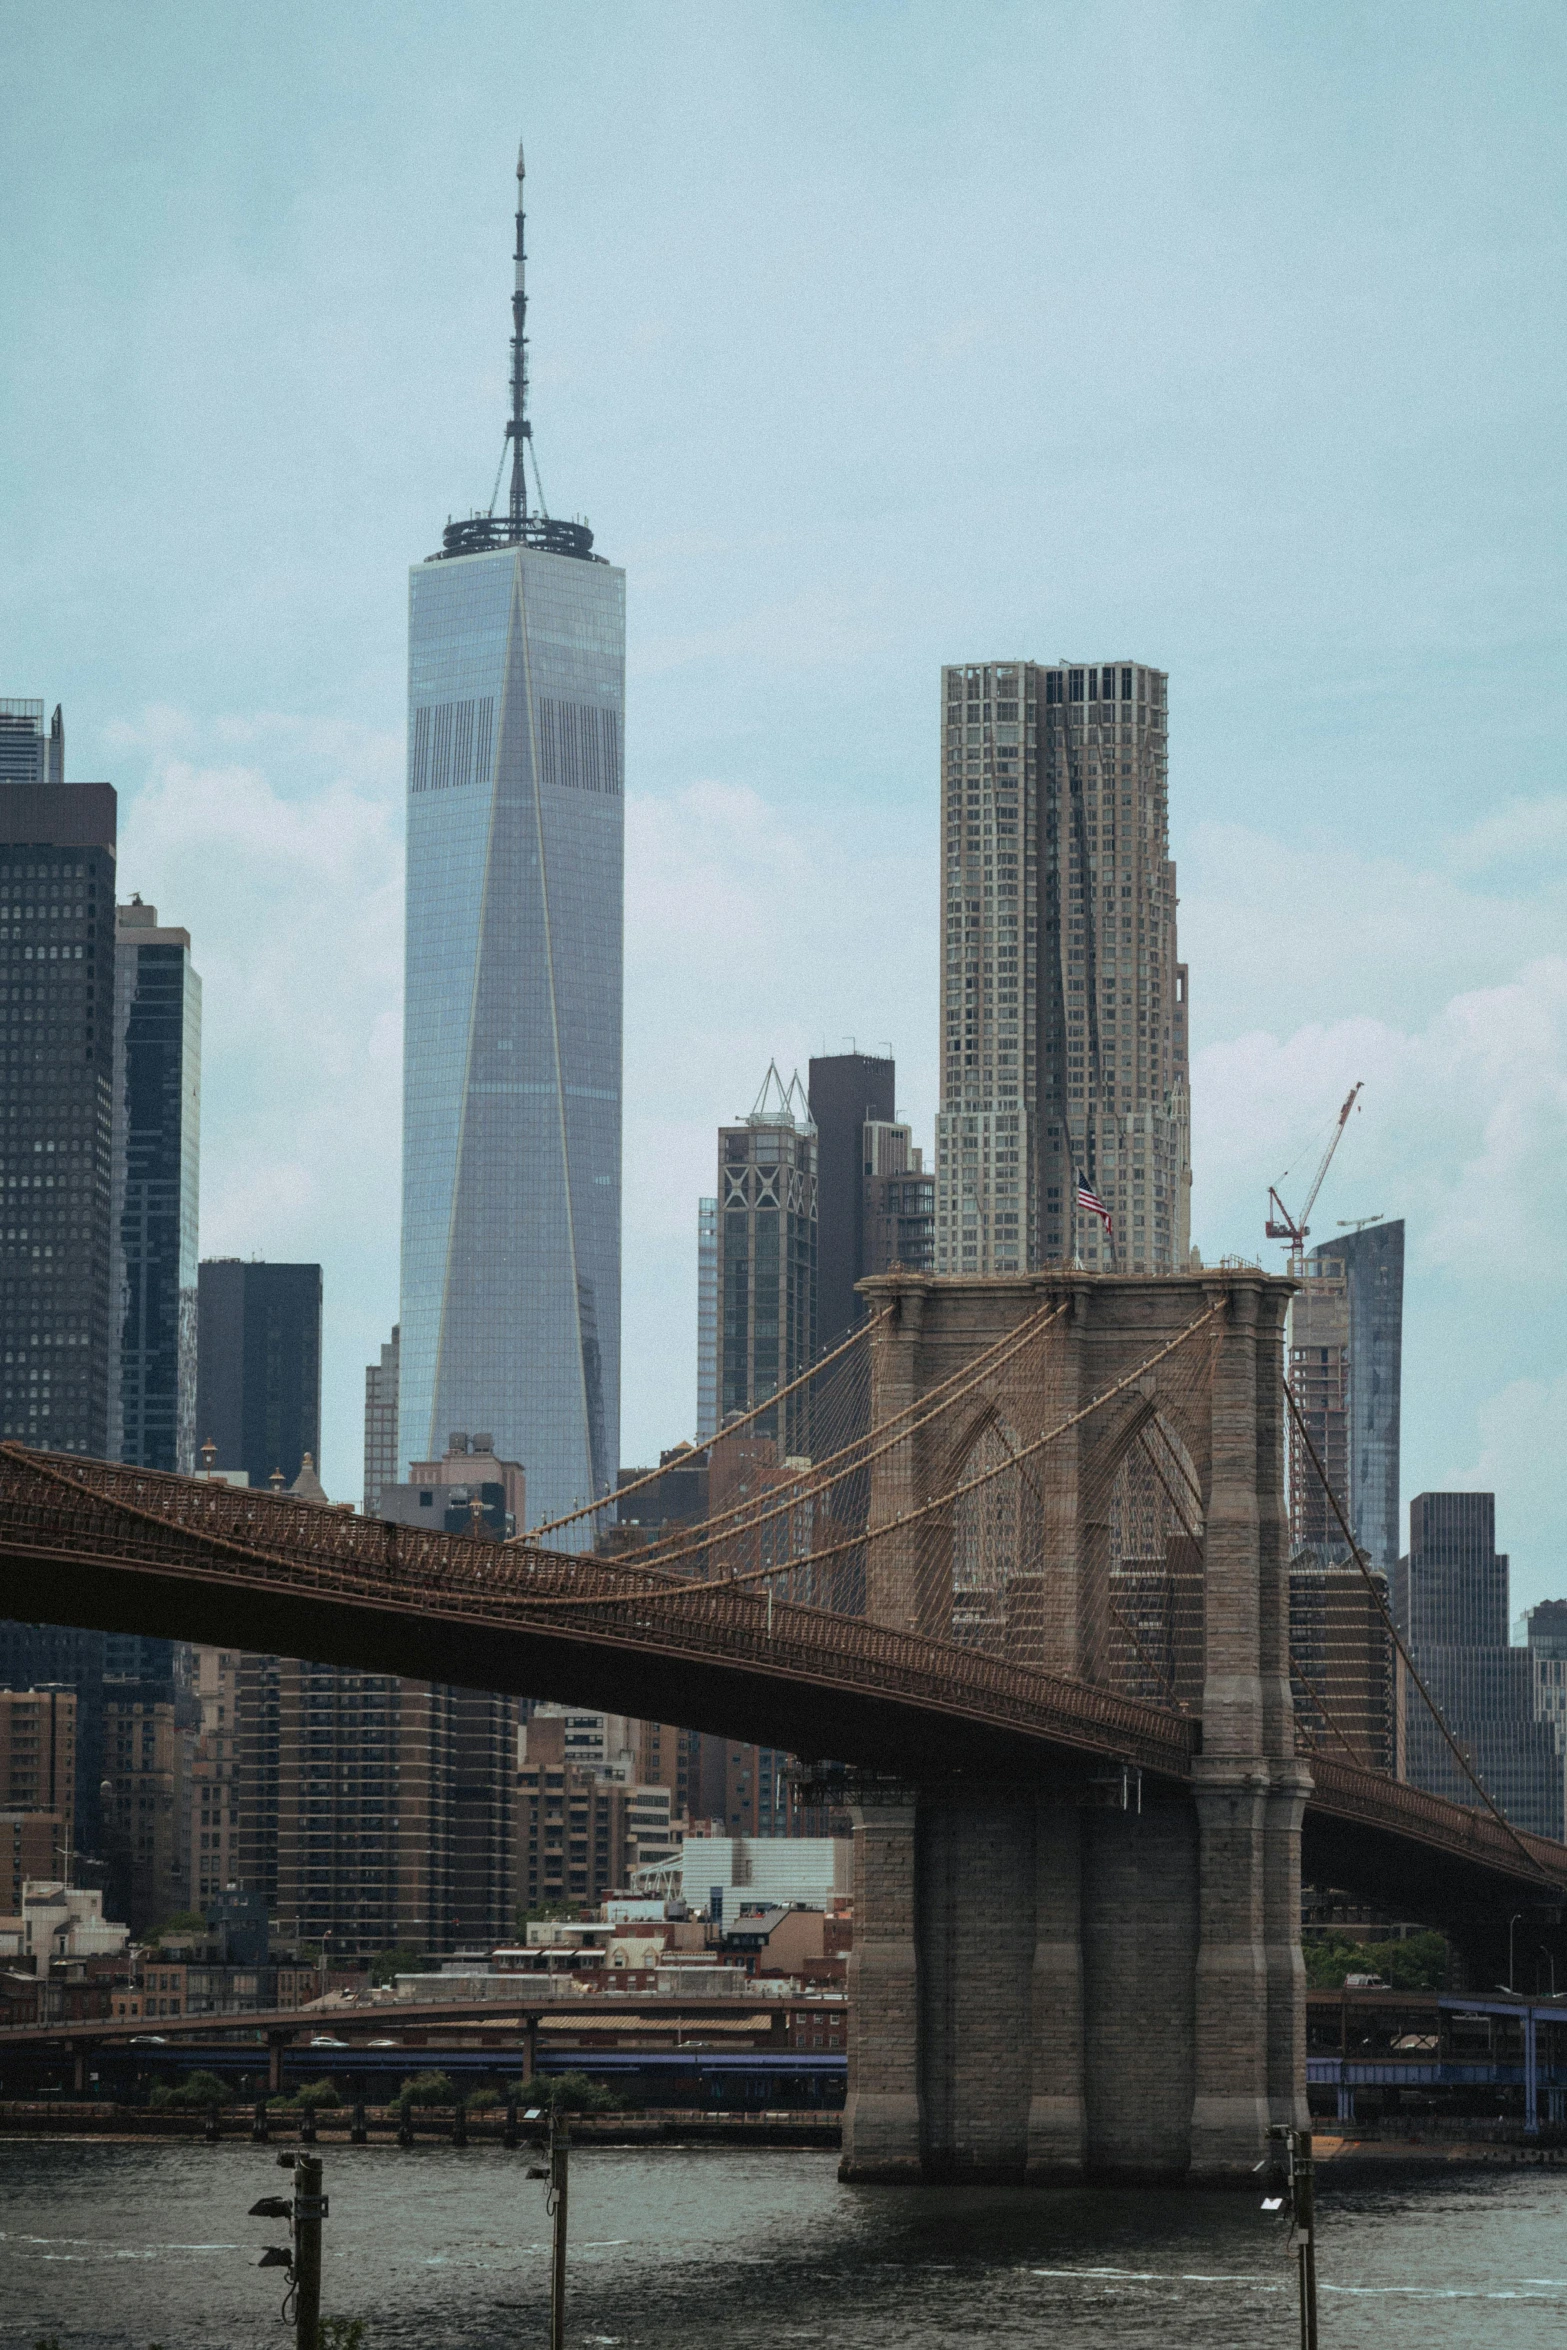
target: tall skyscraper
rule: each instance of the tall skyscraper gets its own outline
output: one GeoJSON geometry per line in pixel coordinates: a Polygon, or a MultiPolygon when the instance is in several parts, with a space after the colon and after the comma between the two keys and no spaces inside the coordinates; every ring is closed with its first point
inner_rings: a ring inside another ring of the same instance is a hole
{"type": "Polygon", "coordinates": [[[1055,1261],[1136,1273],[1182,1269],[1188,1257],[1190,1172],[1186,969],[1176,956],[1175,867],[1168,854],[1166,677],[1138,663],[1046,666],[1003,662],[949,666],[943,673],[942,802],[944,835],[941,1096],[937,1122],[937,1270],[972,1274],[1020,1271],[1055,1261]],[[1079,1193],[1094,1195],[1114,1219],[1114,1241],[1079,1193]]]}
{"type": "Polygon", "coordinates": [[[703,1442],[716,1432],[718,1409],[718,1205],[716,1197],[700,1197],[698,1204],[698,1315],[696,1439],[703,1442]]]}
{"type": "Polygon", "coordinates": [[[188,1474],[195,1469],[196,1424],[201,990],[186,929],[158,926],[157,911],[137,898],[117,909],[114,1016],[115,1056],[111,1222],[115,1331],[110,1360],[110,1442],[116,1458],[136,1465],[188,1474]]]}
{"type": "Polygon", "coordinates": [[[198,1277],[198,1445],[216,1447],[211,1468],[245,1471],[252,1486],[265,1488],[279,1471],[284,1486],[293,1486],[308,1453],[320,1473],[322,1276],[320,1266],[216,1259],[200,1263],[198,1277]]]}
{"type": "Polygon", "coordinates": [[[830,1348],[864,1317],[865,1307],[854,1286],[871,1268],[866,1257],[865,1178],[864,1134],[868,1122],[890,1122],[896,1119],[896,1073],[893,1058],[853,1052],[810,1059],[808,1073],[809,1107],[817,1131],[817,1273],[816,1326],[823,1348],[830,1348]]]}
{"type": "Polygon", "coordinates": [[[21,698],[0,698],[0,784],[59,784],[64,782],[64,737],[62,708],[57,704],[47,732],[44,726],[44,702],[21,698]]]}
{"type": "MultiPolygon", "coordinates": [[[[816,1130],[797,1075],[786,1090],[772,1063],[749,1115],[720,1130],[718,1144],[720,1242],[720,1425],[728,1413],[747,1411],[798,1378],[816,1353],[816,1243],[817,1187],[816,1130]]],[[[802,1389],[780,1412],[762,1413],[753,1425],[756,1437],[773,1440],[785,1457],[807,1448],[809,1395],[802,1389]]]]}
{"type": "Polygon", "coordinates": [[[866,1276],[892,1270],[933,1271],[935,1264],[936,1187],[934,1175],[924,1168],[922,1151],[913,1145],[911,1127],[895,1121],[871,1121],[863,1129],[863,1271],[866,1276]]]}
{"type": "MultiPolygon", "coordinates": [[[[0,1183],[0,1350],[4,1355],[0,1433],[51,1449],[106,1459],[116,1453],[119,1353],[126,1318],[119,1309],[114,1256],[126,1190],[116,1169],[116,794],[109,784],[64,782],[64,729],[59,708],[45,731],[42,702],[0,702],[0,1183]]],[[[0,1687],[64,1686],[76,1694],[75,1829],[78,1847],[114,1862],[109,1888],[119,1903],[128,1898],[133,1842],[114,1828],[122,1784],[121,1729],[138,1703],[172,1726],[180,1694],[182,1657],[169,1640],[9,1622],[0,1624],[0,1687]]],[[[154,1176],[148,1176],[144,1233],[155,1237],[154,1176]]]]}
{"type": "MultiPolygon", "coordinates": [[[[399,1461],[434,1457],[451,1427],[492,1429],[498,1452],[524,1462],[535,1519],[549,1519],[615,1487],[619,1442],[621,1074],[622,1068],[624,573],[597,556],[586,524],[554,520],[530,506],[521,161],[519,155],[509,510],[448,524],[440,553],[413,569],[410,582],[407,889],[399,1461]]],[[[587,1522],[565,1539],[592,1541],[587,1522]]]]}
{"type": "MultiPolygon", "coordinates": [[[[0,1320],[5,1360],[0,1433],[38,1445],[101,1458],[109,1455],[109,1406],[114,924],[116,794],[109,784],[7,779],[0,774],[0,995],[0,1155],[5,1204],[0,1235],[0,1320]]],[[[30,749],[34,775],[52,774],[63,759],[63,737],[43,734],[41,703],[0,704],[0,743],[8,775],[18,774],[30,749]]]]}
{"type": "MultiPolygon", "coordinates": [[[[1291,1390],[1329,1483],[1344,1508],[1357,1543],[1375,1567],[1390,1574],[1399,1556],[1400,1405],[1404,1226],[1401,1220],[1379,1223],[1321,1244],[1290,1267],[1302,1285],[1290,1306],[1289,1349],[1291,1390]]],[[[1291,1429],[1292,1530],[1297,1547],[1310,1545],[1322,1559],[1348,1557],[1341,1529],[1305,1446],[1291,1429]]]]}
{"type": "MultiPolygon", "coordinates": [[[[1487,1791],[1516,1825],[1553,1838],[1563,1835],[1564,1774],[1553,1723],[1535,1716],[1534,1661],[1529,1650],[1508,1645],[1508,1558],[1494,1549],[1495,1496],[1484,1492],[1421,1494],[1410,1505],[1410,1548],[1393,1573],[1394,1615],[1416,1666],[1459,1744],[1468,1751],[1487,1791]]],[[[1458,1803],[1474,1804],[1476,1796],[1423,1701],[1412,1688],[1406,1704],[1406,1775],[1411,1782],[1458,1803]]]]}
{"type": "Polygon", "coordinates": [[[398,1393],[400,1329],[394,1325],[389,1341],[381,1346],[379,1363],[367,1366],[365,1377],[364,1516],[379,1516],[382,1491],[399,1481],[398,1428],[398,1393]]]}
{"type": "Polygon", "coordinates": [[[1567,1795],[1567,1601],[1543,1601],[1525,1613],[1527,1651],[1531,1669],[1533,1709],[1536,1720],[1549,1727],[1564,1776],[1564,1795],[1567,1795]]]}

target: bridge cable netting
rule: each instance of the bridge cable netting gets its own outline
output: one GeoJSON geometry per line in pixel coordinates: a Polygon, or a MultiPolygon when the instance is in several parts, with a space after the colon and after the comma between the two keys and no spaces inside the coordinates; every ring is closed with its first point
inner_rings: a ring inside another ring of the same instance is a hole
{"type": "Polygon", "coordinates": [[[1484,1784],[1468,1751],[1455,1735],[1401,1635],[1387,1597],[1386,1582],[1357,1541],[1287,1377],[1282,1382],[1295,1454],[1318,1483],[1342,1539],[1326,1556],[1309,1549],[1292,1560],[1290,1663],[1300,1744],[1305,1751],[1322,1748],[1330,1736],[1356,1764],[1396,1776],[1396,1725],[1399,1708],[1395,1672],[1425,1707],[1460,1776],[1536,1874],[1546,1874],[1484,1784]]]}
{"type": "Polygon", "coordinates": [[[768,1598],[872,1620],[1053,1671],[1190,1715],[1200,1704],[1203,1650],[1203,1472],[1193,1448],[1208,1423],[1221,1303],[1110,1378],[1090,1384],[1064,1301],[1048,1301],[984,1347],[971,1349],[919,1393],[903,1394],[897,1338],[882,1340],[871,1397],[873,1323],[860,1349],[838,1349],[796,1386],[769,1430],[764,1413],[750,1412],[706,1446],[709,1510],[700,1523],[650,1527],[636,1548],[615,1548],[616,1564],[637,1574],[648,1602],[715,1584],[761,1586],[768,1598]]]}
{"type": "MultiPolygon", "coordinates": [[[[749,1409],[726,1417],[725,1436],[732,1437],[762,1421],[775,1428],[780,1411],[795,1398],[817,1391],[835,1365],[842,1367],[846,1357],[857,1356],[859,1369],[841,1368],[842,1381],[863,1391],[868,1385],[868,1350],[871,1334],[893,1309],[886,1308],[836,1343],[802,1374],[749,1409]]],[[[695,1439],[666,1456],[659,1466],[618,1485],[614,1495],[583,1504],[511,1538],[516,1542],[539,1545],[546,1536],[587,1520],[597,1522],[611,1508],[621,1509],[629,1498],[659,1484],[683,1454],[697,1454],[703,1447],[695,1439]]]]}

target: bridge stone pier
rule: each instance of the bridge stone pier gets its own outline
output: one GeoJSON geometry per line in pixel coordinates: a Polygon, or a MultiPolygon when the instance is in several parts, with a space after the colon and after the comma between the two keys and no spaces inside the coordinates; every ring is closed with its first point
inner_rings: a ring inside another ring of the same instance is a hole
{"type": "Polygon", "coordinates": [[[950,1493],[995,1431],[1016,1450],[1118,1385],[1121,1390],[1026,1460],[1038,1541],[1020,1541],[992,1599],[1001,1654],[1050,1674],[1104,1682],[1113,1598],[1110,1490],[1139,1433],[1156,1424],[1201,1496],[1191,1693],[1202,1729],[1189,1780],[1060,1755],[1016,1781],[958,1774],[856,1783],[852,2046],[841,2174],[848,2179],[1249,2181],[1269,2154],[1270,2123],[1306,2124],[1303,1966],[1299,1947],[1300,1831],[1311,1776],[1296,1754],[1288,1671],[1288,1538],[1280,1381],[1289,1283],[1242,1269],[1159,1279],[1044,1275],[980,1281],[889,1274],[863,1285],[874,1309],[891,1307],[873,1336],[873,1425],[935,1393],[970,1359],[1054,1301],[1047,1397],[1031,1430],[1004,1396],[980,1386],[956,1435],[950,1414],[931,1415],[932,1458],[912,1438],[872,1471],[866,1612],[887,1626],[953,1639],[955,1529],[895,1523],[914,1495],[950,1493]],[[1127,1378],[1206,1315],[1198,1333],[1133,1380],[1127,1378]]]}

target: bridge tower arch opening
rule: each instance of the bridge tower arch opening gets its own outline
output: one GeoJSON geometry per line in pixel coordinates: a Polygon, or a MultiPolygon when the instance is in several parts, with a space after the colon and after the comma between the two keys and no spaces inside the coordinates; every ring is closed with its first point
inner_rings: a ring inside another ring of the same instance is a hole
{"type": "Polygon", "coordinates": [[[842,2169],[847,2177],[1247,2179],[1268,2156],[1270,2123],[1305,2120],[1304,1979],[1298,1936],[1300,1824],[1311,1779],[1297,1755],[1288,1684],[1288,1550],[1279,1376],[1288,1283],[1251,1271],[1147,1280],[1070,1275],[981,1281],[888,1275],[865,1285],[879,1318],[872,1341],[872,1431],[903,1417],[911,1436],[873,1459],[867,1543],[867,1613],[886,1626],[927,1632],[1075,1681],[1201,1717],[1203,1745],[1188,1783],[1062,1758],[1014,1782],[956,1770],[865,1788],[856,1815],[855,2028],[842,2169]],[[957,1441],[921,1438],[921,1399],[962,1391],[965,1361],[992,1362],[957,1441]]]}

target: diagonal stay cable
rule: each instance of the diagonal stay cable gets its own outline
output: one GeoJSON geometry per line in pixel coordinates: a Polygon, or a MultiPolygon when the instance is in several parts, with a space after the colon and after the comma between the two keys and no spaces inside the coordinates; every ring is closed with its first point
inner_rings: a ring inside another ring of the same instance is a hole
{"type": "MultiPolygon", "coordinates": [[[[718,1528],[729,1525],[731,1533],[747,1533],[816,1501],[913,1436],[950,1409],[1012,1359],[1067,1311],[1066,1303],[1050,1302],[983,1353],[977,1371],[973,1359],[933,1390],[813,1467],[809,1474],[821,1482],[802,1483],[770,1507],[760,1506],[765,1497],[746,1501],[692,1528],[674,1550],[660,1550],[654,1562],[641,1562],[644,1571],[665,1571],[680,1559],[705,1553],[713,1547],[718,1528]],[[820,1477],[826,1469],[834,1469],[832,1476],[820,1477]],[[909,1412],[920,1413],[910,1422],[909,1412]]],[[[830,1554],[812,1551],[765,1570],[773,1572],[830,1554]]]]}
{"type": "MultiPolygon", "coordinates": [[[[1173,1711],[1189,1715],[1189,1707],[1176,1696],[1173,1680],[1145,1646],[1136,1626],[1112,1596],[1109,1602],[1111,1614],[1136,1651],[1143,1664],[1155,1678],[1168,1684],[1167,1702],[1173,1711]]],[[[996,1434],[1009,1451],[1020,1478],[1043,1511],[1047,1506],[1045,1496],[1023,1461],[1003,1421],[997,1418],[992,1424],[996,1434]]],[[[1201,1540],[1187,1524],[1147,1444],[1148,1421],[1138,1428],[1136,1440],[1144,1451],[1170,1502],[1170,1506],[1191,1540],[1201,1540]]]]}
{"type": "Polygon", "coordinates": [[[1487,1790],[1449,1726],[1408,1651],[1386,1601],[1371,1574],[1364,1554],[1355,1539],[1285,1376],[1281,1378],[1289,1412],[1341,1530],[1353,1560],[1373,1598],[1396,1649],[1462,1773],[1474,1787],[1482,1803],[1520,1853],[1532,1873],[1554,1885],[1555,1881],[1529,1851],[1526,1844],[1487,1790]]]}
{"type": "MultiPolygon", "coordinates": [[[[1328,1705],[1324,1696],[1302,1666],[1293,1647],[1287,1645],[1286,1651],[1289,1670],[1298,1679],[1320,1711],[1325,1725],[1337,1737],[1354,1764],[1360,1769],[1375,1769],[1376,1765],[1367,1755],[1357,1751],[1328,1705]]],[[[1315,1751],[1314,1742],[1305,1751],[1315,1751]]],[[[1301,1726],[1297,1715],[1297,1729],[1301,1726]]]]}
{"type": "MultiPolygon", "coordinates": [[[[830,1367],[852,1349],[868,1342],[871,1332],[895,1310],[890,1305],[851,1332],[847,1338],[784,1387],[740,1415],[733,1416],[720,1433],[728,1437],[765,1412],[771,1410],[830,1367]]],[[[538,1544],[542,1536],[589,1517],[639,1491],[682,1464],[680,1455],[613,1492],[508,1539],[508,1544],[538,1544]]],[[[705,1449],[704,1445],[694,1440],[684,1449],[693,1453],[705,1449]]]]}
{"type": "MultiPolygon", "coordinates": [[[[1286,1644],[1289,1666],[1317,1705],[1325,1724],[1339,1740],[1357,1767],[1376,1767],[1367,1757],[1357,1752],[1323,1695],[1301,1665],[1294,1649],[1286,1644]]],[[[1187,1521],[1149,1441],[1149,1424],[1145,1424],[1137,1438],[1187,1537],[1200,1545],[1202,1538],[1187,1521]]],[[[1160,1428],[1167,1450],[1196,1506],[1201,1509],[1201,1492],[1191,1468],[1181,1451],[1172,1444],[1166,1431],[1160,1428]]]]}
{"type": "MultiPolygon", "coordinates": [[[[1201,1554],[1205,1537],[1191,1522],[1164,1474],[1164,1469],[1149,1440],[1150,1426],[1159,1426],[1158,1416],[1156,1412],[1138,1429],[1136,1441],[1164,1494],[1173,1515],[1186,1537],[1201,1554]]],[[[1202,1497],[1166,1435],[1166,1445],[1181,1468],[1200,1510],[1202,1497]]],[[[1170,1703],[1182,1713],[1190,1711],[1188,1704],[1176,1695],[1172,1681],[1170,1703]]],[[[1111,1604],[1123,1626],[1136,1641],[1137,1635],[1113,1599],[1111,1604]]],[[[1166,1432],[1160,1427],[1161,1436],[1166,1432]]]]}
{"type": "MultiPolygon", "coordinates": [[[[714,1594],[761,1581],[798,1565],[815,1565],[907,1528],[1016,1467],[1128,1389],[1229,1307],[1223,1296],[1185,1328],[1106,1389],[1008,1458],[891,1519],[796,1561],[785,1560],[719,1578],[691,1578],[635,1594],[637,1605],[704,1593],[714,1594]]],[[[621,1604],[631,1595],[620,1593],[564,1598],[543,1597],[530,1604],[540,1608],[621,1604]]]]}

